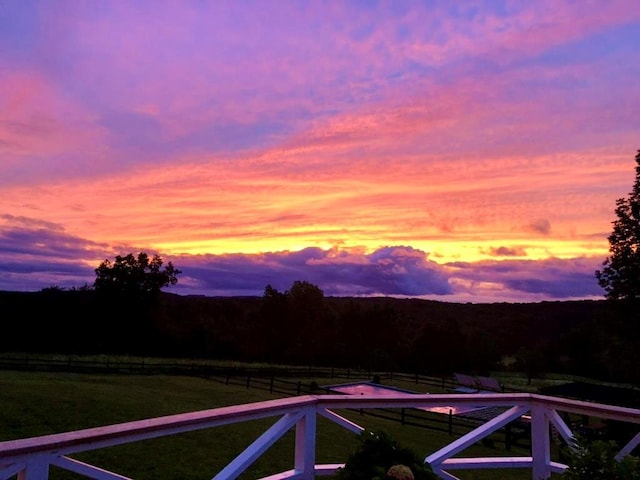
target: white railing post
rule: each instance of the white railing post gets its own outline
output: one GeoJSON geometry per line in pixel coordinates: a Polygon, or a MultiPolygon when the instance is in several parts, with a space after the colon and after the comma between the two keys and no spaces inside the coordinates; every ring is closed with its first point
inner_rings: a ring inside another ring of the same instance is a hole
{"type": "Polygon", "coordinates": [[[307,480],[312,480],[315,475],[315,461],[316,439],[316,406],[311,406],[304,409],[305,415],[296,423],[295,438],[295,461],[294,466],[296,473],[301,474],[301,478],[307,480]]]}
{"type": "Polygon", "coordinates": [[[25,467],[17,476],[17,480],[47,480],[49,473],[49,460],[48,456],[39,455],[35,455],[27,458],[25,462],[25,467]]]}
{"type": "Polygon", "coordinates": [[[533,480],[541,480],[549,478],[551,474],[550,465],[550,425],[546,408],[538,404],[534,403],[531,409],[531,451],[533,464],[532,473],[533,480]]]}

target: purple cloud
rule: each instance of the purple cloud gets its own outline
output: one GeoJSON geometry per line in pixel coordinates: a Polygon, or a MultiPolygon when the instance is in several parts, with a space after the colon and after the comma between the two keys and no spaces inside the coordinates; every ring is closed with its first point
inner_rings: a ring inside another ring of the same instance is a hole
{"type": "Polygon", "coordinates": [[[526,226],[526,230],[543,235],[548,235],[551,230],[551,225],[548,219],[537,219],[532,221],[529,225],[526,226]]]}
{"type": "Polygon", "coordinates": [[[92,284],[95,277],[94,270],[103,259],[130,252],[145,251],[151,254],[159,253],[183,272],[177,285],[167,290],[175,293],[215,296],[260,296],[268,284],[283,292],[297,280],[305,280],[317,285],[329,296],[391,296],[439,299],[445,301],[532,301],[583,298],[600,298],[603,294],[593,274],[603,260],[592,258],[485,261],[470,263],[439,264],[429,259],[425,252],[408,246],[388,246],[369,253],[353,250],[306,248],[298,251],[257,254],[193,255],[167,256],[149,249],[122,246],[113,248],[67,234],[59,225],[4,215],[0,227],[0,290],[36,290],[53,285],[68,288],[92,284]]]}
{"type": "Polygon", "coordinates": [[[99,260],[93,266],[90,262],[100,257],[100,261],[113,256],[112,250],[104,244],[95,243],[66,233],[62,227],[47,222],[8,215],[0,215],[0,290],[37,290],[54,285],[64,288],[79,287],[87,283],[91,284],[95,276],[94,269],[98,266],[99,260]]]}
{"type": "Polygon", "coordinates": [[[434,262],[428,261],[424,253],[409,247],[386,247],[369,254],[362,254],[316,248],[308,248],[295,252],[275,252],[259,255],[230,255],[184,256],[177,260],[188,279],[185,284],[189,288],[197,287],[200,292],[212,295],[226,294],[247,295],[261,295],[268,283],[280,290],[287,290],[295,280],[306,280],[319,286],[329,296],[346,295],[354,296],[365,295],[396,295],[400,296],[445,295],[452,293],[445,270],[434,262]]]}
{"type": "Polygon", "coordinates": [[[489,254],[496,257],[523,257],[527,256],[526,248],[518,247],[509,247],[501,246],[496,248],[494,247],[490,248],[489,254]]]}
{"type": "Polygon", "coordinates": [[[594,273],[601,263],[602,259],[590,258],[576,258],[568,259],[551,258],[542,260],[518,260],[486,261],[471,263],[458,263],[448,264],[456,271],[451,275],[465,286],[458,289],[460,293],[466,289],[472,296],[474,291],[490,294],[490,290],[497,291],[497,296],[514,299],[519,296],[530,301],[549,299],[603,298],[603,291],[599,286],[594,273]]]}

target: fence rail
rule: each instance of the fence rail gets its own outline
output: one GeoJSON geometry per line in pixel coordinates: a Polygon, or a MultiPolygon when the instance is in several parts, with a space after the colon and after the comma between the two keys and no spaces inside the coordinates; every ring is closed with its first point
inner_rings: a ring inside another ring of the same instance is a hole
{"type": "MultiPolygon", "coordinates": [[[[146,360],[134,361],[112,360],[95,360],[79,359],[70,357],[65,359],[25,356],[17,357],[0,357],[0,369],[9,370],[44,371],[60,371],[90,373],[156,374],[196,375],[203,376],[226,375],[236,376],[247,375],[254,377],[276,376],[283,377],[306,377],[346,379],[355,378],[372,378],[375,373],[370,370],[343,368],[307,366],[240,366],[211,364],[204,361],[162,361],[146,360]]],[[[380,373],[386,378],[394,374],[380,373]]]]}
{"type": "MultiPolygon", "coordinates": [[[[0,370],[64,372],[94,374],[172,375],[196,376],[227,385],[240,386],[267,391],[273,394],[291,396],[329,394],[336,393],[308,379],[328,379],[332,383],[343,381],[369,381],[390,382],[397,381],[452,391],[458,384],[451,376],[432,376],[413,373],[388,372],[330,367],[300,366],[242,366],[212,365],[205,362],[139,360],[135,361],[78,359],[73,357],[61,359],[32,356],[11,357],[0,357],[0,370]]],[[[415,409],[370,409],[366,411],[358,409],[358,413],[398,422],[402,424],[444,432],[450,435],[461,434],[478,425],[479,421],[456,415],[429,414],[415,409]]],[[[528,446],[528,432],[520,427],[502,429],[500,433],[507,451],[514,445],[528,446]]]]}
{"type": "Polygon", "coordinates": [[[319,378],[341,380],[371,380],[375,378],[389,381],[400,380],[418,385],[428,385],[443,388],[454,388],[457,382],[450,376],[433,376],[417,374],[377,371],[353,368],[305,366],[280,366],[276,365],[254,366],[241,366],[210,364],[205,361],[162,361],[146,360],[134,361],[112,360],[89,360],[70,357],[62,359],[31,356],[0,356],[0,370],[43,371],[87,373],[154,375],[182,375],[206,377],[250,377],[251,379],[269,377],[292,378],[319,378]]]}
{"type": "MultiPolygon", "coordinates": [[[[568,466],[551,458],[552,432],[571,445],[574,435],[570,427],[563,419],[563,414],[575,414],[630,423],[639,428],[640,410],[524,393],[480,394],[418,394],[376,395],[307,395],[174,415],[40,437],[0,442],[0,480],[6,480],[16,476],[21,480],[47,480],[51,465],[97,480],[122,480],[126,477],[80,461],[70,456],[76,453],[192,431],[264,418],[276,418],[275,422],[224,468],[213,476],[214,480],[235,480],[288,431],[295,430],[295,449],[292,469],[267,477],[271,479],[298,479],[311,480],[317,476],[335,473],[344,463],[316,464],[316,420],[319,415],[359,435],[365,429],[337,412],[345,410],[410,409],[449,405],[462,407],[481,404],[491,407],[502,407],[504,411],[435,452],[426,453],[425,460],[442,479],[457,479],[451,472],[457,469],[512,468],[530,469],[533,480],[547,479],[554,473],[563,473],[568,466]],[[525,415],[530,419],[531,454],[527,456],[493,457],[461,457],[457,455],[512,422],[521,420],[525,415]]],[[[629,454],[640,442],[640,433],[636,433],[618,453],[618,459],[629,454]]]]}

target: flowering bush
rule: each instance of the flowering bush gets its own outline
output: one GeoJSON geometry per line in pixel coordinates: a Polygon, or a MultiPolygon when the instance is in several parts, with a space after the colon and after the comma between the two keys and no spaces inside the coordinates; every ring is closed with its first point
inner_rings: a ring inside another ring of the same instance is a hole
{"type": "Polygon", "coordinates": [[[337,480],[437,480],[438,478],[433,472],[428,464],[424,463],[418,455],[409,449],[402,447],[385,432],[374,433],[369,431],[363,431],[360,437],[360,443],[357,449],[350,454],[343,468],[338,471],[337,480]]]}
{"type": "Polygon", "coordinates": [[[410,468],[405,465],[395,465],[390,467],[386,474],[386,478],[397,480],[414,480],[415,478],[410,468]]]}

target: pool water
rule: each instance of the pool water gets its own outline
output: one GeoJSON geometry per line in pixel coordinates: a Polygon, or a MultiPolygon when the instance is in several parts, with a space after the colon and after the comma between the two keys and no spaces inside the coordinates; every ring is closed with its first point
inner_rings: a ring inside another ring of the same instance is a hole
{"type": "MultiPolygon", "coordinates": [[[[378,384],[367,382],[359,382],[357,383],[342,384],[325,386],[324,388],[328,389],[334,392],[352,395],[394,395],[400,393],[418,394],[419,392],[384,386],[378,384]]],[[[444,414],[458,415],[466,413],[485,409],[485,406],[438,406],[432,407],[419,408],[422,410],[444,414]]]]}

